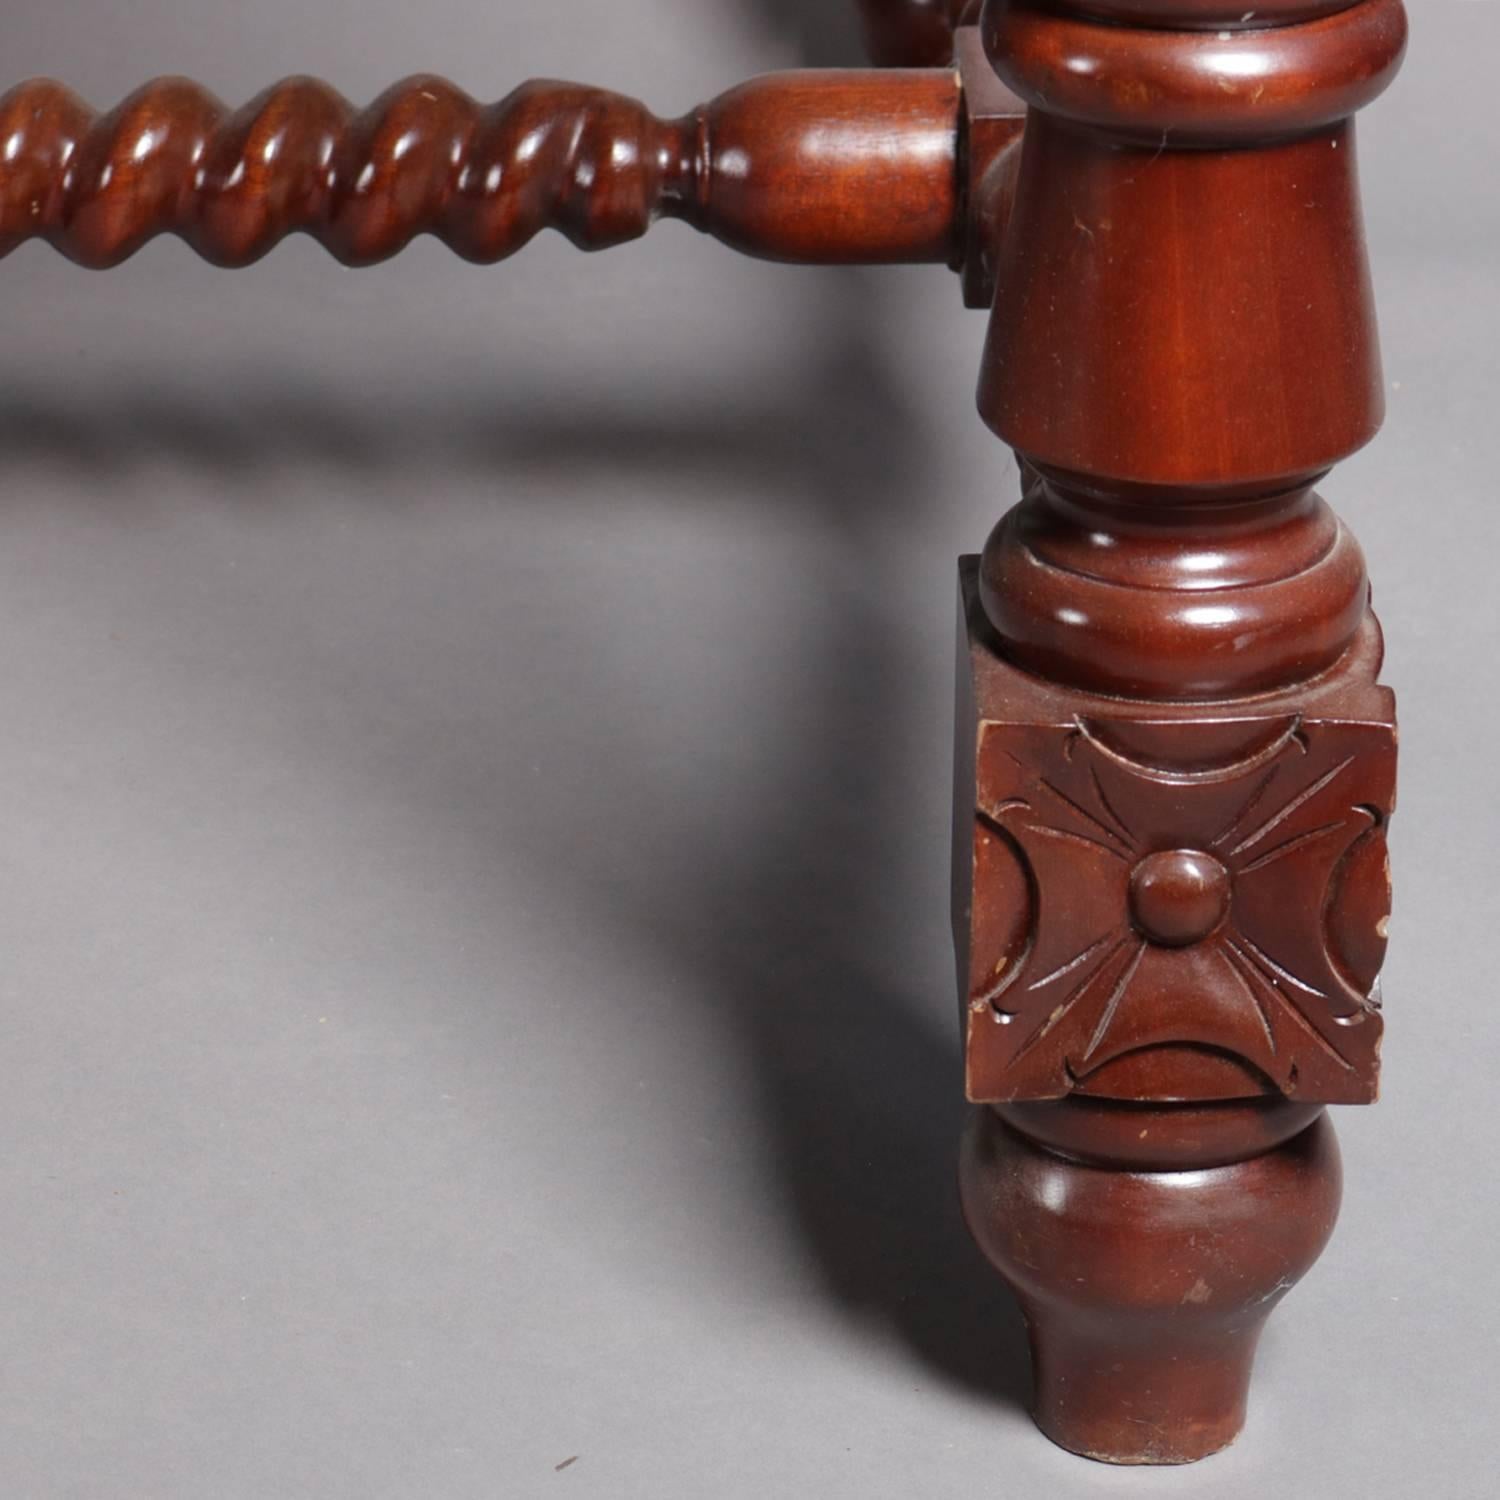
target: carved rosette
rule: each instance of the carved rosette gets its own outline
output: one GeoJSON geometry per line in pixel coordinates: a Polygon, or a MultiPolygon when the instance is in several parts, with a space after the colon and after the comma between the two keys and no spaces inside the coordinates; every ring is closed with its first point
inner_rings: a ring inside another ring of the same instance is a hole
{"type": "Polygon", "coordinates": [[[1222,705],[1136,704],[1052,687],[1004,662],[977,602],[972,570],[968,574],[967,645],[972,763],[961,770],[955,906],[965,1006],[969,1095],[976,1102],[1043,1100],[1079,1092],[1128,1099],[1231,1098],[1273,1091],[1319,1103],[1369,1103],[1376,1095],[1382,1021],[1377,990],[1390,903],[1385,834],[1394,803],[1396,752],[1393,700],[1376,682],[1380,639],[1372,619],[1344,663],[1291,699],[1269,697],[1222,705]]]}

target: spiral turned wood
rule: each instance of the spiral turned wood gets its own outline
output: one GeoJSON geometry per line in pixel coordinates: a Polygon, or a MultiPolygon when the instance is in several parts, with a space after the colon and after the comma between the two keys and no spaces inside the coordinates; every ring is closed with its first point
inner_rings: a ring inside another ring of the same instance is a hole
{"type": "Polygon", "coordinates": [[[398,85],[361,113],[327,84],[308,78],[286,79],[234,114],[202,87],[181,78],[157,79],[102,117],[60,83],[34,79],[0,99],[0,256],[30,238],[44,239],[76,262],[95,269],[117,265],[158,234],[175,234],[216,265],[241,266],[257,260],[291,232],[309,233],[347,266],[379,263],[427,232],[473,262],[501,261],[550,226],[584,249],[603,249],[641,236],[659,216],[683,218],[753,255],[811,261],[931,261],[949,258],[957,209],[958,84],[949,72],[792,74],[755,81],[678,121],[661,121],[633,99],[569,83],[534,80],[488,107],[438,77],[420,76],[398,85]]]}

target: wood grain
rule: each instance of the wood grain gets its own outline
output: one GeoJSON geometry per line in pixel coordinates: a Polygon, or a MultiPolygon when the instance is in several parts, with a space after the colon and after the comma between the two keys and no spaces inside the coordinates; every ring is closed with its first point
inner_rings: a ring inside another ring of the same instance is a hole
{"type": "Polygon", "coordinates": [[[590,251],[638,238],[659,218],[679,218],[746,254],[808,264],[939,263],[961,270],[965,301],[991,310],[978,394],[980,416],[1019,459],[1023,497],[963,568],[954,914],[972,1126],[961,1173],[970,1228],[1026,1310],[1037,1370],[1037,1420],[1065,1448],[1117,1463],[1187,1462],[1222,1448],[1241,1429],[1256,1342],[1268,1313],[1315,1261],[1337,1216],[1340,1164],[1325,1105],[1374,1100],[1384,1024],[1379,984],[1391,904],[1386,831],[1395,806],[1396,727],[1363,553],[1316,489],[1326,472],[1374,437],[1385,411],[1373,292],[1363,233],[1353,116],[1395,77],[1408,36],[1402,0],[1065,0],[861,0],[872,55],[897,68],[769,75],[672,121],[607,91],[539,79],[486,106],[435,76],[410,78],[361,111],[316,79],[290,78],[235,113],[191,81],[160,78],[101,116],[59,83],[35,79],[0,99],[0,255],[39,238],[86,267],[109,268],[166,233],[223,267],[249,265],[291,233],[310,234],[347,266],[378,263],[427,233],[476,263],[503,260],[549,227],[590,251]]]}
{"type": "Polygon", "coordinates": [[[532,81],[493,106],[482,106],[440,77],[409,78],[361,112],[317,79],[289,78],[233,114],[207,91],[184,79],[157,79],[101,117],[60,83],[35,79],[0,99],[0,255],[35,237],[91,269],[115,266],[157,235],[175,234],[216,265],[240,267],[261,258],[289,233],[308,233],[346,265],[366,266],[396,255],[419,234],[433,234],[465,259],[489,264],[513,254],[544,228],[557,229],[582,249],[598,250],[637,238],[659,217],[679,218],[753,256],[814,263],[949,262],[959,236],[959,84],[951,70],[798,72],[755,80],[678,121],[661,121],[633,99],[566,82],[532,81]]]}
{"type": "Polygon", "coordinates": [[[998,75],[1029,107],[1022,143],[996,162],[984,285],[994,296],[979,392],[980,415],[1020,457],[1023,497],[964,570],[954,918],[974,1125],[963,1167],[970,1228],[1025,1308],[1037,1373],[1037,1421],[1063,1447],[1115,1463],[1190,1462],[1229,1444],[1243,1425],[1254,1348],[1267,1313],[1315,1260],[1337,1214],[1338,1158],[1322,1105],[1374,1100],[1384,1022],[1379,981],[1391,904],[1386,832],[1395,804],[1396,725],[1362,551],[1316,490],[1327,471],[1374,438],[1384,414],[1383,379],[1360,203],[1353,114],[1390,84],[1407,45],[1401,0],[1274,4],[1238,13],[1216,0],[1034,0],[986,5],[979,38],[998,75]]]}

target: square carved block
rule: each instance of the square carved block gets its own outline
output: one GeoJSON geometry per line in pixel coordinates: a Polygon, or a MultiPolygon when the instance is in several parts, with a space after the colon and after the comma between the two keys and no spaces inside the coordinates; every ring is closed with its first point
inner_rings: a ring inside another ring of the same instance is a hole
{"type": "Polygon", "coordinates": [[[1160,704],[1082,694],[1042,681],[1003,660],[976,593],[976,559],[963,560],[954,914],[963,1008],[968,1095],[975,1102],[1047,1100],[1077,1092],[1134,1100],[1229,1099],[1276,1091],[1313,1103],[1369,1103],[1377,1096],[1382,1024],[1378,989],[1391,903],[1386,834],[1395,798],[1396,732],[1393,695],[1376,683],[1383,648],[1373,615],[1346,657],[1329,673],[1285,693],[1228,703],[1160,704]]]}

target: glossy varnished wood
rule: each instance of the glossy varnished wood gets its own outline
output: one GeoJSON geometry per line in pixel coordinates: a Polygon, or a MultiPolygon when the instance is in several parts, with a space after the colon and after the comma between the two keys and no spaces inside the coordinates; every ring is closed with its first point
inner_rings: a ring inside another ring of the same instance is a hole
{"type": "Polygon", "coordinates": [[[1315,18],[1300,23],[1252,27],[1168,30],[1131,16],[1153,17],[1158,7],[1116,0],[1113,23],[1098,19],[1098,7],[995,4],[986,8],[983,29],[988,52],[1003,77],[1049,118],[1096,125],[1152,146],[1242,140],[1265,141],[1345,119],[1376,97],[1392,78],[1405,50],[1408,29],[1402,0],[1362,0],[1352,7],[1321,7],[1315,18]]]}
{"type": "Polygon", "coordinates": [[[745,253],[789,262],[937,262],[959,270],[965,302],[991,311],[978,391],[979,415],[1020,461],[1022,498],[962,568],[954,912],[971,1128],[962,1156],[963,1207],[976,1239],[1022,1302],[1036,1360],[1038,1422],[1061,1446],[1112,1463],[1185,1463],[1230,1443],[1243,1423],[1255,1345],[1269,1312],[1317,1259],[1337,1216],[1341,1168],[1326,1105],[1374,1100],[1384,1023],[1379,986],[1392,905],[1386,839],[1395,804],[1396,724],[1362,550],[1317,490],[1328,471],[1375,436],[1385,409],[1372,286],[1362,230],[1353,116],[1392,81],[1407,42],[1402,0],[996,0],[891,0],[859,0],[872,55],[891,70],[800,72],[758,78],[679,119],[660,120],[635,100],[575,84],[536,80],[485,106],[438,78],[413,77],[361,112],[316,79],[290,78],[234,114],[190,81],[158,79],[101,117],[60,84],[33,80],[0,99],[0,255],[38,237],[87,267],[115,266],[156,235],[175,234],[221,266],[249,265],[290,233],[312,234],[346,265],[377,263],[428,233],[472,261],[502,260],[549,226],[589,250],[637,238],[659,217],[680,218],[745,253]]]}
{"type": "Polygon", "coordinates": [[[1384,415],[1383,382],[1359,198],[1353,115],[1391,82],[1407,42],[1401,0],[1276,4],[1245,12],[1211,0],[998,0],[984,8],[982,42],[1000,77],[1030,106],[1023,138],[997,185],[992,311],[979,391],[981,416],[1020,456],[1024,496],[965,570],[955,894],[970,1096],[978,1107],[964,1166],[966,1212],[977,1239],[1023,1303],[1036,1361],[1038,1422],[1063,1447],[1115,1463],[1182,1462],[1230,1443],[1243,1425],[1254,1346],[1268,1312],[1317,1258],[1338,1209],[1338,1170],[1331,1125],[1298,1112],[1375,1098],[1383,1022],[1379,984],[1391,907],[1385,832],[1395,805],[1395,722],[1363,554],[1315,488],[1328,470],[1372,439],[1384,415]]]}
{"type": "Polygon", "coordinates": [[[981,602],[974,564],[963,573],[967,640],[960,731],[964,752],[955,856],[960,958],[970,1097],[988,1103],[1095,1097],[1154,1103],[1279,1096],[1304,1103],[1369,1103],[1375,1095],[1383,1021],[1376,992],[1391,909],[1385,841],[1395,799],[1393,699],[1376,681],[1382,649],[1370,618],[1335,670],[1250,699],[1132,702],[1047,681],[1005,660],[981,602]]]}
{"type": "Polygon", "coordinates": [[[37,79],[0,99],[0,255],[38,236],[89,268],[113,267],[158,234],[176,234],[217,265],[242,266],[257,260],[289,233],[309,233],[346,265],[368,265],[395,255],[419,234],[434,234],[467,260],[491,263],[515,253],[543,228],[554,228],[591,251],[637,238],[660,216],[682,218],[747,254],[813,263],[949,262],[957,244],[959,84],[952,70],[802,72],[756,79],[681,120],[661,121],[634,100],[573,84],[534,80],[493,106],[482,106],[439,77],[411,78],[359,113],[328,85],[305,77],[286,80],[233,114],[202,88],[184,79],[158,79],[100,117],[62,84],[37,79]]]}
{"type": "MultiPolygon", "coordinates": [[[[1243,1141],[1265,1128],[1257,1111],[1242,1106],[1227,1112],[1224,1128],[1240,1137],[1234,1160],[1206,1167],[1161,1169],[1144,1151],[1093,1162],[1041,1145],[988,1110],[975,1113],[960,1159],[964,1210],[973,1234],[1016,1291],[1031,1334],[1039,1426],[1060,1445],[1089,1458],[1126,1464],[1182,1464],[1208,1457],[1231,1442],[1244,1424],[1255,1353],[1269,1314],[1315,1263],[1332,1233],[1340,1203],[1343,1177],[1336,1140],[1325,1115],[1318,1115],[1299,1132],[1268,1150],[1246,1156],[1243,1141]]],[[[1140,1109],[1119,1113],[1113,1125],[1138,1145],[1155,1127],[1171,1131],[1170,1111],[1140,1109]]]]}
{"type": "Polygon", "coordinates": [[[1084,9],[1093,17],[1129,22],[1141,26],[1222,31],[1260,30],[1325,16],[1353,6],[1357,0],[1261,0],[1252,6],[1240,0],[1092,0],[1084,9]]]}

